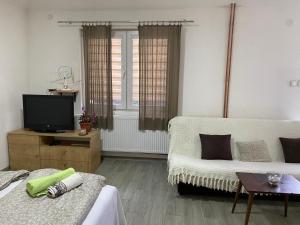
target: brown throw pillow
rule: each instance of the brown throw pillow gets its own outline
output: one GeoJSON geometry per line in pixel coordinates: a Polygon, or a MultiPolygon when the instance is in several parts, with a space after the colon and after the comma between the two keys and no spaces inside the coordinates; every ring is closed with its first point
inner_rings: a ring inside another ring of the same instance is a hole
{"type": "Polygon", "coordinates": [[[202,154],[201,158],[203,159],[212,160],[232,160],[231,147],[231,142],[230,144],[231,136],[232,135],[216,135],[200,134],[201,145],[202,149],[202,154]]]}
{"type": "Polygon", "coordinates": [[[300,163],[300,138],[285,138],[281,137],[279,138],[282,145],[285,161],[287,163],[300,163]]]}

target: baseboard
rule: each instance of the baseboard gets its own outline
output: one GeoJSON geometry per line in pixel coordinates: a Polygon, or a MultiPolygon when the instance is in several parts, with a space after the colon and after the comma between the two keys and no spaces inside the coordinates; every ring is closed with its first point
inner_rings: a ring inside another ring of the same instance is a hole
{"type": "Polygon", "coordinates": [[[7,167],[0,170],[1,171],[9,171],[10,169],[11,168],[7,167]]]}
{"type": "Polygon", "coordinates": [[[125,152],[116,152],[106,151],[102,151],[102,156],[107,157],[115,157],[128,158],[151,159],[158,159],[165,160],[167,159],[167,155],[165,154],[159,154],[147,153],[143,153],[125,152]]]}

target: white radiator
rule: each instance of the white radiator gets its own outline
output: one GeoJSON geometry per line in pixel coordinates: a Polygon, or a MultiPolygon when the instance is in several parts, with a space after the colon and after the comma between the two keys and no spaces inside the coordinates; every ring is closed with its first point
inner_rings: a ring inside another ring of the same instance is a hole
{"type": "Polygon", "coordinates": [[[101,130],[102,148],[103,151],[118,152],[148,153],[159,154],[168,154],[169,137],[167,132],[159,131],[138,131],[138,119],[136,116],[118,115],[114,115],[114,126],[112,131],[101,130]]]}

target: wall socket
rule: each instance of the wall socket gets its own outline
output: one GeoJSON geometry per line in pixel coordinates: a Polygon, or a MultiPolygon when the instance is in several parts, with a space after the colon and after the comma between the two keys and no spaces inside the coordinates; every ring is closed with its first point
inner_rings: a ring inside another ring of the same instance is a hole
{"type": "Polygon", "coordinates": [[[295,87],[300,86],[300,80],[290,80],[290,87],[295,87]]]}

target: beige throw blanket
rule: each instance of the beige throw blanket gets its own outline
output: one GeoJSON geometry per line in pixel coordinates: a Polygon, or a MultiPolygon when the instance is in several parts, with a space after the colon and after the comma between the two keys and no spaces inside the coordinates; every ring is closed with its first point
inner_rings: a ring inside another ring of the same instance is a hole
{"type": "MultiPolygon", "coordinates": [[[[54,169],[43,169],[31,172],[30,176],[4,197],[0,199],[0,224],[7,225],[7,224],[22,225],[41,225],[60,224],[69,225],[82,224],[98,196],[103,186],[104,186],[105,178],[99,175],[83,173],[79,173],[83,180],[83,184],[69,192],[66,193],[58,198],[54,199],[49,198],[46,196],[39,198],[31,198],[26,192],[26,182],[27,180],[49,175],[59,171],[54,169]]],[[[1,173],[0,175],[0,181],[1,179],[1,173]]]]}

